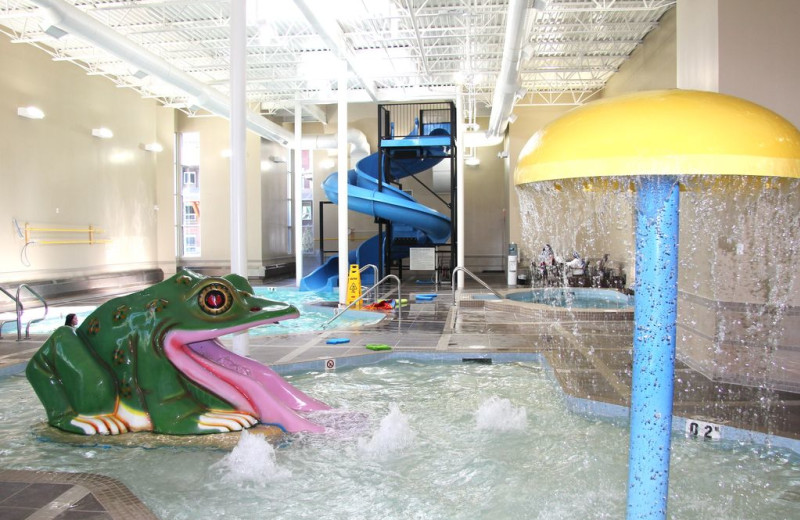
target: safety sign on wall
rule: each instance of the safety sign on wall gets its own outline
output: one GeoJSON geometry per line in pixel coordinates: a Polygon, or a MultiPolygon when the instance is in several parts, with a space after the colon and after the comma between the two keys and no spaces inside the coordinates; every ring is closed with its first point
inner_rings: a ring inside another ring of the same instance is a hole
{"type": "Polygon", "coordinates": [[[434,271],[436,268],[436,263],[435,248],[430,247],[428,248],[410,248],[410,258],[409,269],[417,271],[434,271]]]}

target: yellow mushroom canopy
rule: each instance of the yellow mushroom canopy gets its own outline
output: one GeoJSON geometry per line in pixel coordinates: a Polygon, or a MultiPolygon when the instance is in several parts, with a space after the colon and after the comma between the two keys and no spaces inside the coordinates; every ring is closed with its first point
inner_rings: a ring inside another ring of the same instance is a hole
{"type": "Polygon", "coordinates": [[[520,154],[515,173],[515,184],[571,178],[640,175],[731,175],[800,177],[800,133],[791,123],[768,109],[736,97],[710,92],[679,90],[661,90],[644,92],[596,101],[575,109],[549,124],[532,136],[520,154]]]}

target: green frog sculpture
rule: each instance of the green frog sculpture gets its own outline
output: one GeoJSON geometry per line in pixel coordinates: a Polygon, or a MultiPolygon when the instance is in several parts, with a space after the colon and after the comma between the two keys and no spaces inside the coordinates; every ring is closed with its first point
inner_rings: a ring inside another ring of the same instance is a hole
{"type": "Polygon", "coordinates": [[[149,431],[165,434],[200,434],[241,430],[260,423],[278,426],[288,432],[323,432],[325,428],[304,417],[305,412],[329,409],[327,405],[312,398],[292,386],[267,366],[229,351],[217,340],[220,336],[297,317],[298,310],[290,305],[257,297],[247,280],[241,276],[205,277],[189,271],[183,271],[140,292],[110,300],[100,306],[76,328],[63,326],[54,331],[27,365],[26,375],[46,410],[49,424],[62,430],[87,435],[149,431]]]}

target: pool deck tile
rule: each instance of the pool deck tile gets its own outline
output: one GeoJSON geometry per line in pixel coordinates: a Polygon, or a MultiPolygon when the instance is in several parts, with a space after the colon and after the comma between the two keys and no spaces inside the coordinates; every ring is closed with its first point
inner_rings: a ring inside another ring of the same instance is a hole
{"type": "MultiPolygon", "coordinates": [[[[371,359],[380,360],[385,354],[365,349],[367,344],[387,344],[395,351],[409,354],[490,356],[505,353],[541,353],[550,366],[554,377],[568,397],[582,399],[595,411],[606,408],[624,416],[630,399],[633,326],[630,313],[624,315],[596,312],[532,312],[517,304],[471,300],[471,294],[488,292],[469,280],[456,308],[449,286],[416,288],[404,280],[403,287],[411,287],[410,304],[390,314],[380,323],[359,328],[308,333],[257,336],[251,337],[249,356],[261,362],[273,365],[279,372],[285,364],[301,364],[309,369],[320,369],[324,359],[336,358],[339,367],[371,359]],[[414,302],[414,292],[440,294],[431,302],[414,302]],[[348,343],[333,345],[325,343],[331,337],[347,337],[348,343]]],[[[36,511],[69,504],[59,517],[49,513],[49,518],[92,519],[157,518],[118,481],[97,475],[0,469],[0,518],[25,518],[36,511]]],[[[675,374],[674,415],[703,420],[770,435],[800,440],[800,394],[769,390],[713,381],[678,361],[675,374]]],[[[18,342],[15,335],[6,334],[0,341],[0,376],[22,372],[27,361],[45,340],[45,335],[18,342]]],[[[495,289],[506,289],[504,274],[480,276],[495,289]]],[[[293,285],[293,280],[271,281],[269,285],[293,285]]]]}

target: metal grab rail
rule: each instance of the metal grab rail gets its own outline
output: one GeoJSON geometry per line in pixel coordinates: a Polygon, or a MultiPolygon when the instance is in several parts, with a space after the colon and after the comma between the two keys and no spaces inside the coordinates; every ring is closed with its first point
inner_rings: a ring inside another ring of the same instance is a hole
{"type": "Polygon", "coordinates": [[[379,287],[382,283],[391,278],[397,282],[397,294],[398,292],[397,300],[400,301],[401,297],[401,282],[397,276],[391,274],[387,275],[364,292],[360,297],[356,299],[322,325],[323,329],[332,322],[342,316],[347,311],[351,309],[355,305],[363,300],[366,296],[379,287]]]}
{"type": "MultiPolygon", "coordinates": [[[[1,292],[10,298],[15,304],[15,309],[17,304],[17,299],[10,293],[1,287],[0,288],[0,292],[1,292]]],[[[11,320],[0,320],[0,339],[2,339],[2,328],[4,324],[13,321],[11,320]]]]}
{"type": "MultiPolygon", "coordinates": [[[[359,273],[360,274],[370,268],[373,270],[373,282],[374,282],[379,279],[378,278],[379,271],[377,266],[373,264],[367,264],[360,268],[359,273]]],[[[376,283],[372,286],[377,285],[376,283]]]]}
{"type": "Polygon", "coordinates": [[[456,273],[461,271],[470,276],[474,280],[480,284],[485,288],[491,292],[500,299],[504,299],[504,297],[497,292],[488,285],[476,275],[463,266],[457,266],[453,271],[451,275],[451,289],[454,300],[454,302],[456,301],[455,297],[455,293],[456,273]]]}
{"type": "Polygon", "coordinates": [[[31,324],[42,321],[46,318],[48,311],[48,305],[44,298],[29,286],[26,284],[22,284],[17,288],[16,299],[17,327],[17,341],[22,341],[21,332],[23,306],[21,302],[20,295],[21,290],[24,288],[40,301],[41,301],[44,307],[44,312],[41,318],[37,318],[30,320],[27,324],[25,332],[25,339],[30,339],[30,334],[29,332],[31,324]]]}

